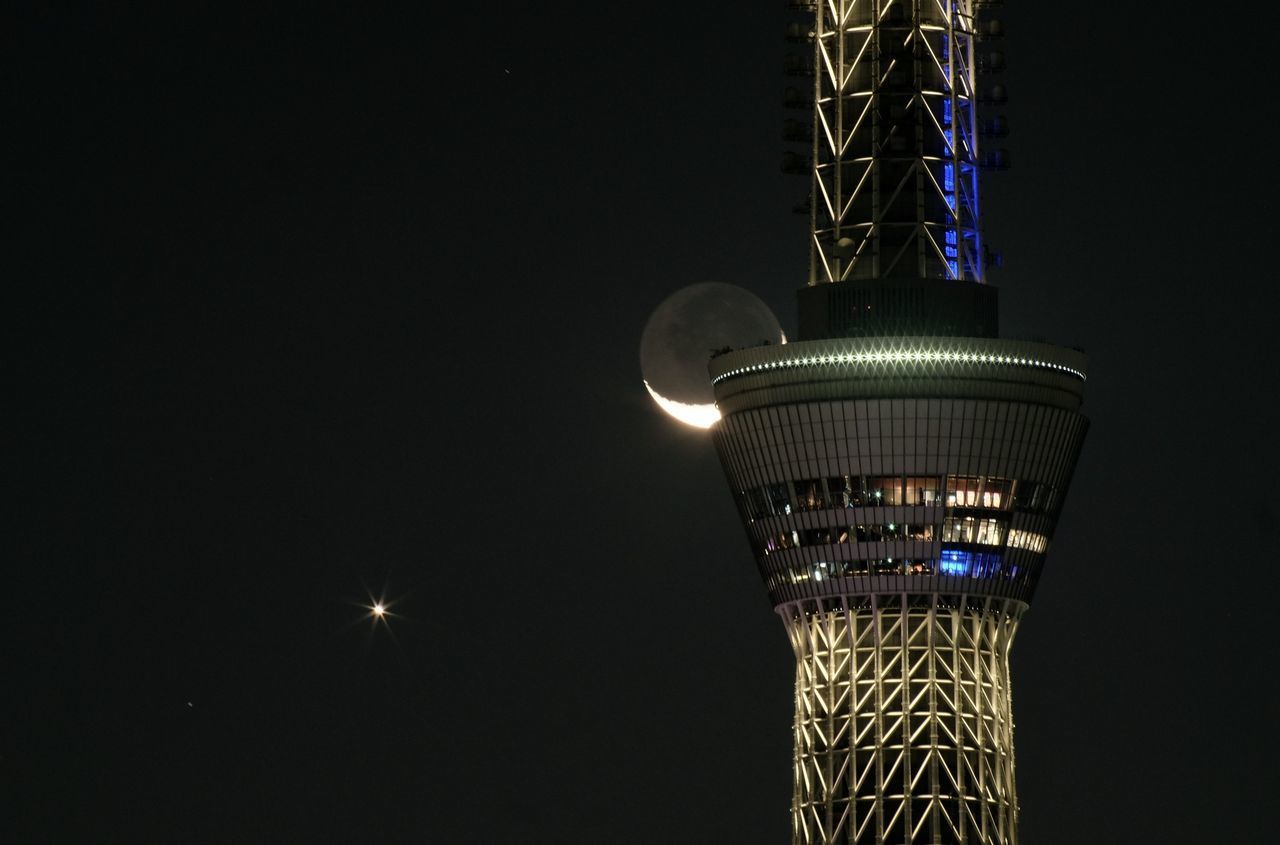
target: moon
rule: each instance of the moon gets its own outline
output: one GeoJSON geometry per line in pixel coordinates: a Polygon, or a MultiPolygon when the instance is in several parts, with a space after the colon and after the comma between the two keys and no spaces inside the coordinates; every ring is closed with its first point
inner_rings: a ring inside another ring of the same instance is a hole
{"type": "Polygon", "coordinates": [[[644,386],[660,409],[678,421],[699,428],[710,428],[720,418],[707,372],[708,362],[716,351],[787,342],[776,317],[766,304],[751,292],[732,284],[705,282],[680,289],[663,301],[649,318],[642,335],[640,347],[640,363],[644,386]]]}

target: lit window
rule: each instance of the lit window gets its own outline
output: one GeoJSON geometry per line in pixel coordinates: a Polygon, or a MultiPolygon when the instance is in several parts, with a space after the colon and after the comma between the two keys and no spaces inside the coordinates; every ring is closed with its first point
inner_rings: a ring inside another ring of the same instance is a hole
{"type": "Polygon", "coordinates": [[[1010,529],[1008,536],[1008,547],[1013,548],[1024,549],[1041,554],[1046,551],[1048,543],[1047,538],[1041,534],[1020,529],[1010,529]]]}
{"type": "Polygon", "coordinates": [[[900,574],[903,569],[903,565],[900,561],[896,562],[891,558],[876,560],[870,562],[870,567],[872,574],[881,575],[887,575],[900,574]]]}
{"type": "Polygon", "coordinates": [[[946,481],[946,502],[949,507],[980,507],[994,509],[1007,509],[1011,501],[1010,493],[1014,483],[1008,479],[979,476],[960,476],[948,475],[946,481]]]}
{"type": "Polygon", "coordinates": [[[914,524],[904,528],[904,535],[909,539],[917,541],[930,542],[934,539],[934,525],[930,524],[914,524]]]}
{"type": "Polygon", "coordinates": [[[1003,541],[1003,525],[996,520],[991,518],[977,520],[975,543],[987,545],[1000,545],[1003,541]]]}
{"type": "Polygon", "coordinates": [[[1003,543],[1004,523],[994,518],[977,518],[970,516],[950,517],[944,520],[942,538],[943,542],[970,543],[985,545],[999,545],[1003,543]]]}
{"type": "Polygon", "coordinates": [[[902,505],[902,483],[900,478],[896,476],[874,476],[867,478],[866,488],[871,498],[869,504],[880,505],[902,505]]]}
{"type": "Polygon", "coordinates": [[[938,504],[941,486],[939,477],[915,477],[907,476],[906,481],[906,492],[905,503],[911,505],[922,505],[926,506],[938,504]]]}

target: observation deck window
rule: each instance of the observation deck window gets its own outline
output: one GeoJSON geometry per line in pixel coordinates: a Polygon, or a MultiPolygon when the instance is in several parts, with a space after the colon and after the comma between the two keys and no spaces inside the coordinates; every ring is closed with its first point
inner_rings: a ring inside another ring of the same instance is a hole
{"type": "Polygon", "coordinates": [[[803,545],[811,545],[828,544],[832,543],[832,529],[828,528],[818,528],[816,529],[807,529],[803,534],[803,545]]]}
{"type": "Polygon", "coordinates": [[[833,507],[853,507],[862,505],[863,494],[860,476],[839,476],[827,479],[829,499],[833,507]]]}
{"type": "Polygon", "coordinates": [[[743,492],[745,508],[750,519],[756,520],[773,514],[764,495],[760,488],[751,488],[743,492]]]}
{"type": "Polygon", "coordinates": [[[799,511],[825,509],[829,506],[826,493],[826,485],[822,479],[813,479],[793,482],[799,511]]]}
{"type": "Polygon", "coordinates": [[[1004,543],[1005,524],[995,518],[977,518],[970,516],[963,517],[949,517],[944,520],[942,534],[943,542],[973,543],[981,545],[1000,545],[1004,543]]]}
{"type": "Polygon", "coordinates": [[[793,529],[789,531],[781,531],[770,534],[766,539],[764,545],[764,553],[767,555],[773,552],[795,548],[801,545],[799,533],[793,529]]]}
{"type": "Polygon", "coordinates": [[[1013,480],[986,476],[966,476],[948,475],[946,479],[946,495],[945,502],[947,507],[969,507],[1008,510],[1012,503],[1012,492],[1015,485],[1013,480]]]}
{"type": "Polygon", "coordinates": [[[932,542],[937,534],[936,526],[932,524],[911,524],[902,526],[903,530],[903,537],[909,540],[921,542],[932,542]]]}
{"type": "Polygon", "coordinates": [[[787,530],[772,532],[765,538],[762,547],[765,555],[782,550],[823,544],[840,545],[851,543],[874,543],[896,541],[932,542],[940,536],[940,525],[927,523],[884,523],[847,525],[798,530],[787,530]]]}
{"type": "Polygon", "coordinates": [[[1006,511],[1013,509],[1037,513],[1052,512],[1057,500],[1057,489],[1047,484],[988,476],[870,476],[847,475],[767,484],[742,491],[742,504],[751,520],[770,517],[788,516],[801,511],[882,506],[938,506],[1006,511]]]}
{"type": "MultiPolygon", "coordinates": [[[[997,553],[982,553],[951,549],[944,549],[941,553],[939,568],[941,575],[981,577],[991,577],[1001,572],[1001,555],[997,553]]],[[[1016,574],[1016,570],[1011,570],[1007,575],[1011,577],[1016,574]]]]}
{"type": "Polygon", "coordinates": [[[869,476],[866,480],[866,489],[869,505],[898,505],[903,504],[903,496],[902,479],[897,476],[869,476]]]}
{"type": "Polygon", "coordinates": [[[831,578],[876,575],[880,576],[905,575],[1017,579],[1020,573],[1019,566],[1006,564],[1000,553],[948,549],[942,551],[939,558],[875,558],[851,560],[824,560],[805,564],[800,568],[780,576],[794,584],[806,580],[821,581],[831,578]]]}
{"type": "Polygon", "coordinates": [[[765,486],[764,492],[771,515],[789,515],[792,511],[791,499],[785,484],[778,483],[765,486]]]}
{"type": "Polygon", "coordinates": [[[920,536],[927,534],[932,537],[934,527],[929,525],[924,526],[918,525],[913,527],[905,524],[893,523],[877,524],[851,526],[853,535],[858,542],[882,542],[902,539],[910,536],[911,531],[920,536]]]}
{"type": "Polygon", "coordinates": [[[1019,482],[1014,493],[1014,507],[1019,510],[1034,512],[1051,512],[1056,502],[1056,489],[1049,485],[1035,482],[1019,482]]]}
{"type": "Polygon", "coordinates": [[[902,572],[902,563],[894,561],[891,559],[873,561],[870,566],[872,574],[883,575],[898,574],[902,572]]]}
{"type": "Polygon", "coordinates": [[[905,504],[911,505],[930,506],[941,504],[941,479],[937,477],[925,477],[907,476],[906,481],[906,491],[905,504]]]}
{"type": "Polygon", "coordinates": [[[1020,529],[1011,529],[1008,533],[1008,548],[1025,549],[1038,553],[1043,553],[1047,550],[1048,540],[1044,535],[1038,533],[1020,529]]]}

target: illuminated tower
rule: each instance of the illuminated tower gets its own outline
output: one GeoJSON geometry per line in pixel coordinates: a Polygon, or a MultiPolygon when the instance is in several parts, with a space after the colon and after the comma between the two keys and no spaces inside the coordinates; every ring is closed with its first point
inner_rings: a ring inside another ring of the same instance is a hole
{"type": "Polygon", "coordinates": [[[827,0],[792,5],[809,14],[791,35],[812,42],[813,54],[790,59],[792,73],[814,75],[811,91],[788,90],[788,101],[813,108],[812,134],[791,122],[787,137],[812,139],[810,153],[789,158],[788,167],[812,173],[810,283],[799,291],[800,342],[732,351],[712,359],[710,371],[721,416],[714,439],[769,594],[796,654],[793,843],[1015,843],[1017,818],[1008,655],[1019,620],[1031,601],[1088,425],[1080,411],[1086,358],[1079,352],[1047,344],[998,339],[995,289],[986,285],[978,209],[978,169],[1003,166],[1005,155],[980,152],[980,138],[1003,132],[1003,119],[978,114],[1004,98],[999,86],[982,87],[1000,61],[991,40],[1000,30],[971,0],[827,0]]]}

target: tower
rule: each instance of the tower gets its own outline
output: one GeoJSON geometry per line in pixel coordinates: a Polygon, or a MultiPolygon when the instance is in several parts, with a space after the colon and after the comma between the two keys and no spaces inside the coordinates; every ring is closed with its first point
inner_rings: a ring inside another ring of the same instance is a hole
{"type": "Polygon", "coordinates": [[[709,369],[722,419],[713,429],[715,444],[769,595],[795,651],[793,842],[797,844],[1016,843],[1017,812],[1008,654],[1021,617],[1030,604],[1088,425],[1080,410],[1086,358],[1074,349],[998,338],[996,290],[987,285],[978,204],[978,171],[1007,163],[1004,153],[981,151],[983,139],[1003,133],[1004,119],[979,113],[1003,100],[1003,90],[985,81],[1001,62],[991,43],[1000,30],[974,0],[792,0],[807,20],[789,30],[793,40],[811,43],[813,54],[789,59],[789,73],[813,76],[810,89],[788,88],[787,103],[813,109],[811,126],[788,122],[787,138],[811,142],[808,154],[791,154],[784,166],[811,175],[809,279],[799,293],[799,342],[731,351],[713,358],[709,369]]]}

